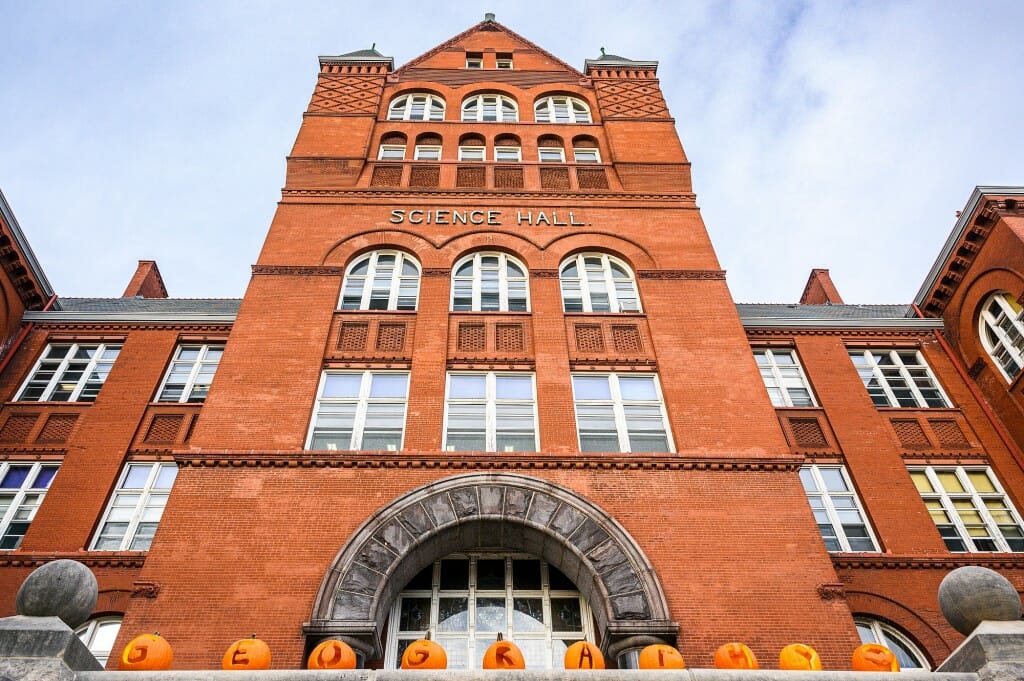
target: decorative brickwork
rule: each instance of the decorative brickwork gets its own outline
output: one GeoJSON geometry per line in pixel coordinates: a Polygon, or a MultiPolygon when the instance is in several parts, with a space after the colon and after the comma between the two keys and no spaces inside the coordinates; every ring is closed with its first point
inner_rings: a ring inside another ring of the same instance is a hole
{"type": "Polygon", "coordinates": [[[970,445],[963,431],[956,421],[948,419],[936,419],[929,420],[929,424],[941,447],[947,447],[955,449],[968,448],[970,445]]]}
{"type": "Polygon", "coordinates": [[[402,166],[391,164],[379,165],[374,166],[370,184],[371,187],[397,187],[401,185],[402,171],[402,166]]]}
{"type": "Polygon", "coordinates": [[[584,353],[603,353],[605,348],[601,325],[585,325],[577,324],[575,327],[575,342],[577,351],[584,353]]]}
{"type": "Polygon", "coordinates": [[[523,324],[497,324],[495,327],[495,349],[500,352],[522,352],[525,348],[525,333],[523,324]]]}
{"type": "Polygon", "coordinates": [[[461,166],[457,168],[457,180],[456,185],[460,188],[481,188],[485,187],[485,168],[482,166],[461,166]]]}
{"type": "Polygon", "coordinates": [[[376,115],[384,83],[383,76],[361,76],[320,74],[308,110],[310,112],[376,115]]]}
{"type": "Polygon", "coordinates": [[[344,322],[341,327],[341,331],[339,336],[338,349],[351,352],[361,352],[365,350],[367,344],[368,332],[368,324],[364,322],[344,322]]]}
{"type": "Polygon", "coordinates": [[[377,351],[386,352],[401,352],[405,346],[406,331],[407,325],[404,323],[382,323],[378,326],[375,346],[377,351]]]}
{"type": "Polygon", "coordinates": [[[184,419],[184,415],[178,414],[162,414],[154,416],[147,431],[144,442],[148,444],[172,444],[176,442],[184,419]]]}
{"type": "Polygon", "coordinates": [[[595,80],[594,84],[603,117],[607,120],[620,119],[669,118],[668,109],[657,82],[649,80],[616,80],[595,80]]]}
{"type": "Polygon", "coordinates": [[[902,446],[911,449],[926,449],[932,446],[926,435],[922,426],[917,420],[903,419],[892,419],[891,423],[902,446]]]}
{"type": "Polygon", "coordinates": [[[613,325],[611,328],[614,347],[616,352],[624,354],[638,354],[643,352],[643,345],[641,335],[639,329],[636,325],[613,325]]]}
{"type": "Polygon", "coordinates": [[[458,330],[458,337],[457,346],[458,350],[468,352],[479,352],[484,350],[486,342],[485,325],[478,323],[459,323],[458,330]]]}
{"type": "Polygon", "coordinates": [[[11,415],[0,429],[0,442],[13,443],[21,443],[26,442],[30,433],[34,427],[38,419],[38,414],[11,415]]]}
{"type": "Polygon", "coordinates": [[[439,186],[440,180],[440,166],[429,166],[413,165],[410,176],[409,187],[426,188],[434,188],[439,186]]]}
{"type": "Polygon", "coordinates": [[[581,190],[600,190],[609,188],[606,173],[603,168],[577,168],[576,173],[578,185],[581,190]]]}
{"type": "Polygon", "coordinates": [[[67,441],[78,419],[78,414],[53,414],[48,417],[40,433],[35,440],[40,443],[48,443],[59,444],[67,441]]]}
{"type": "Polygon", "coordinates": [[[817,418],[791,418],[789,421],[790,429],[792,433],[795,447],[803,449],[819,449],[827,447],[829,444],[827,439],[817,418]]]}
{"type": "Polygon", "coordinates": [[[543,189],[560,190],[566,190],[570,189],[569,172],[567,168],[555,167],[541,167],[540,172],[541,186],[543,189]]]}
{"type": "Polygon", "coordinates": [[[495,189],[510,189],[521,188],[524,186],[523,175],[523,169],[516,167],[496,167],[494,170],[494,185],[495,189]]]}

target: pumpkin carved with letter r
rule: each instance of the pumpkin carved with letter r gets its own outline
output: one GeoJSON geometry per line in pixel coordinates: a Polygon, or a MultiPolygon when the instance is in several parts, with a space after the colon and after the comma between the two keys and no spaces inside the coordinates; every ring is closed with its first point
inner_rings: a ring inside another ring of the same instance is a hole
{"type": "Polygon", "coordinates": [[[525,669],[525,661],[522,653],[518,646],[511,641],[505,641],[501,633],[498,633],[496,642],[490,645],[485,652],[482,663],[483,669],[525,669]]]}

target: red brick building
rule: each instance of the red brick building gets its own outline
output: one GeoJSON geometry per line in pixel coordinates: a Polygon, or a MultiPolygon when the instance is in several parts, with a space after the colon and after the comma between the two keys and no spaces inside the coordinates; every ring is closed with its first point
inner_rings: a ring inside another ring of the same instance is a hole
{"type": "Polygon", "coordinates": [[[727,641],[745,641],[769,668],[784,644],[803,641],[819,650],[827,668],[844,669],[860,639],[874,636],[901,650],[905,666],[935,666],[961,640],[937,612],[936,588],[947,571],[964,564],[986,564],[1024,588],[1022,508],[1022,216],[1018,189],[978,190],[913,306],[844,305],[824,270],[814,271],[799,305],[734,304],[694,199],[687,159],[657,82],[658,63],[603,54],[578,70],[489,18],[400,68],[373,49],[321,59],[317,82],[291,154],[281,201],[242,300],[169,299],[154,262],[143,262],[120,299],[56,298],[5,203],[0,248],[6,341],[0,383],[0,593],[12,594],[33,567],[57,557],[72,557],[92,567],[102,590],[95,618],[81,633],[98,649],[117,649],[138,632],[158,630],[174,645],[176,668],[215,668],[229,642],[255,632],[271,645],[276,668],[300,668],[310,647],[328,636],[349,640],[368,666],[394,666],[404,644],[429,632],[447,648],[451,667],[473,667],[499,631],[519,642],[531,667],[560,666],[565,646],[583,638],[598,642],[614,665],[631,666],[637,650],[657,640],[677,645],[691,666],[710,666],[713,649],[727,641]]]}

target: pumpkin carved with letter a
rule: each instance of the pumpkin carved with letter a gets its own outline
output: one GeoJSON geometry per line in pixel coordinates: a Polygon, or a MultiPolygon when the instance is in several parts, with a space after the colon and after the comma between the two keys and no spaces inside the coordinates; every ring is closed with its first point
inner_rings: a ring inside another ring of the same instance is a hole
{"type": "Polygon", "coordinates": [[[599,648],[595,645],[586,641],[579,641],[568,647],[564,656],[564,665],[565,669],[605,669],[605,662],[602,654],[599,648]]]}

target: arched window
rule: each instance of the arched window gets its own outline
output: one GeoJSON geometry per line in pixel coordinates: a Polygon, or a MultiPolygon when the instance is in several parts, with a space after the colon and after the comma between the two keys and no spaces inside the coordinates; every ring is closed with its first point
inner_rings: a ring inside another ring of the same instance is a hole
{"type": "Polygon", "coordinates": [[[93,619],[87,622],[76,629],[75,633],[86,646],[100,664],[105,666],[110,655],[121,626],[122,620],[121,616],[112,616],[93,619]]]}
{"type": "Polygon", "coordinates": [[[874,618],[864,617],[855,617],[855,624],[862,643],[874,643],[882,645],[890,649],[896,656],[902,670],[914,669],[928,671],[930,667],[927,659],[910,638],[895,628],[874,618]]]}
{"type": "Polygon", "coordinates": [[[480,669],[484,652],[500,633],[507,639],[513,639],[522,651],[528,669],[562,669],[567,647],[579,640],[595,641],[589,606],[573,582],[553,566],[528,554],[472,553],[450,555],[431,564],[411,579],[396,599],[391,610],[385,654],[385,668],[397,669],[407,645],[429,633],[446,651],[449,669],[480,669]]]}
{"type": "Polygon", "coordinates": [[[504,253],[474,253],[459,261],[454,268],[452,302],[452,311],[528,311],[528,293],[526,268],[514,258],[504,253]]]}
{"type": "Polygon", "coordinates": [[[1000,292],[990,295],[982,309],[980,320],[980,336],[983,345],[1006,379],[1011,382],[1020,374],[1024,365],[1024,313],[1021,306],[1009,293],[1000,292]]]}
{"type": "Polygon", "coordinates": [[[638,295],[634,279],[629,267],[619,260],[608,255],[596,253],[582,253],[571,257],[562,264],[560,274],[564,312],[635,312],[640,311],[638,295]]]}
{"type": "Polygon", "coordinates": [[[381,250],[372,252],[358,259],[351,265],[346,273],[340,305],[341,309],[362,310],[415,310],[417,305],[420,277],[420,269],[418,263],[410,256],[402,252],[389,250],[381,250]]]}
{"type": "Polygon", "coordinates": [[[428,121],[444,121],[445,107],[444,100],[437,96],[425,93],[412,93],[397,97],[390,105],[387,120],[428,121]]]}
{"type": "Polygon", "coordinates": [[[505,96],[492,94],[481,94],[472,96],[463,101],[461,121],[492,122],[518,122],[518,108],[515,101],[505,96]]]}
{"type": "Polygon", "coordinates": [[[589,106],[582,100],[574,97],[562,96],[549,96],[538,99],[535,103],[535,121],[547,123],[592,123],[589,106]]]}

